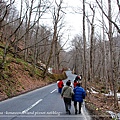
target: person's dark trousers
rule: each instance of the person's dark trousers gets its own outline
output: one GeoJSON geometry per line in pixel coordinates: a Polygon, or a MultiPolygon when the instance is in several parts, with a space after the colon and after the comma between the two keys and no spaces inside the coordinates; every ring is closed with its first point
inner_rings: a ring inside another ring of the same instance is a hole
{"type": "Polygon", "coordinates": [[[79,115],[81,112],[81,107],[82,103],[80,102],[74,101],[75,114],[77,114],[77,110],[78,112],[77,107],[77,103],[79,103],[79,115]]]}
{"type": "Polygon", "coordinates": [[[62,88],[58,88],[58,92],[61,93],[62,92],[62,88]]]}
{"type": "Polygon", "coordinates": [[[65,98],[64,96],[64,101],[66,112],[66,113],[71,114],[70,112],[71,106],[71,98],[65,98]]]}

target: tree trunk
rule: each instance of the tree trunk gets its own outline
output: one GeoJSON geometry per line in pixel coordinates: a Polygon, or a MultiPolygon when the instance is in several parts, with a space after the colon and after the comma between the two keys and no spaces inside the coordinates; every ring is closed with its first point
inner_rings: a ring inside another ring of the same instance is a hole
{"type": "MultiPolygon", "coordinates": [[[[103,77],[106,88],[106,92],[108,89],[108,83],[107,72],[106,59],[106,50],[105,37],[105,29],[104,31],[105,27],[104,16],[103,15],[104,15],[102,11],[102,19],[103,28],[102,32],[104,33],[102,33],[104,45],[103,43],[103,77]]],[[[101,0],[101,5],[103,10],[103,1],[101,0]]]]}
{"type": "Polygon", "coordinates": [[[94,22],[95,12],[94,8],[91,7],[91,4],[90,7],[93,13],[93,16],[91,26],[91,33],[90,46],[90,80],[93,81],[94,75],[93,76],[94,71],[93,73],[94,70],[93,63],[93,52],[94,40],[93,42],[94,38],[94,22]]]}
{"type": "Polygon", "coordinates": [[[32,13],[33,5],[34,0],[32,0],[31,3],[31,4],[29,12],[29,16],[27,16],[27,13],[26,16],[26,27],[27,25],[26,29],[25,42],[25,48],[26,48],[28,48],[26,49],[25,50],[24,52],[26,53],[24,53],[25,57],[24,55],[25,59],[24,57],[25,61],[27,61],[28,53],[29,51],[28,50],[29,40],[30,42],[29,31],[31,18],[32,13]],[[28,21],[27,20],[28,17],[28,21]]]}
{"type": "Polygon", "coordinates": [[[62,0],[60,0],[60,4],[58,6],[56,2],[57,8],[57,14],[54,7],[53,19],[54,23],[54,28],[53,39],[52,40],[50,52],[46,67],[45,71],[43,73],[43,80],[45,78],[47,70],[49,66],[53,53],[54,53],[54,59],[53,57],[54,62],[53,65],[54,63],[56,69],[57,64],[56,66],[57,62],[57,56],[56,58],[58,48],[57,47],[58,37],[57,33],[57,29],[58,25],[57,27],[59,21],[61,20],[59,20],[60,16],[60,12],[61,8],[62,0]]]}
{"type": "MultiPolygon", "coordinates": [[[[90,80],[92,83],[93,79],[93,39],[91,38],[90,47],[90,80]]],[[[91,36],[92,37],[93,32],[92,34],[91,32],[91,36]]],[[[93,28],[92,27],[92,29],[93,29],[93,28]]]]}
{"type": "Polygon", "coordinates": [[[83,0],[83,34],[84,48],[84,52],[83,59],[84,63],[83,64],[83,74],[85,81],[85,91],[87,89],[86,86],[87,88],[86,77],[86,69],[87,71],[86,66],[86,41],[85,28],[85,0],[83,0]]]}
{"type": "Polygon", "coordinates": [[[108,12],[108,16],[110,20],[109,22],[109,34],[108,34],[110,45],[110,67],[111,81],[113,86],[114,96],[114,107],[117,108],[118,106],[117,96],[116,91],[115,80],[113,74],[114,71],[113,66],[113,51],[114,53],[113,48],[113,42],[112,29],[112,23],[110,21],[112,21],[111,10],[111,0],[108,0],[108,8],[109,8],[108,12]]]}

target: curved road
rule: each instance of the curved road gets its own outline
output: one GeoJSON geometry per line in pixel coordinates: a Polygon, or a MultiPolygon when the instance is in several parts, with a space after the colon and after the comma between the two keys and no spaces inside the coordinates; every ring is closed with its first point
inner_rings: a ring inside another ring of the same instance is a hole
{"type": "MultiPolygon", "coordinates": [[[[4,101],[0,102],[0,120],[60,120],[58,119],[67,120],[89,120],[91,119],[86,110],[83,103],[81,114],[75,115],[74,112],[73,101],[72,104],[71,115],[67,115],[65,112],[64,104],[63,100],[60,95],[57,91],[57,84],[55,83],[50,85],[49,85],[33,91],[19,96],[8,99],[4,101]]],[[[72,81],[73,82],[75,75],[72,74],[71,71],[67,71],[66,73],[68,77],[64,82],[65,83],[68,79],[72,81]]]]}

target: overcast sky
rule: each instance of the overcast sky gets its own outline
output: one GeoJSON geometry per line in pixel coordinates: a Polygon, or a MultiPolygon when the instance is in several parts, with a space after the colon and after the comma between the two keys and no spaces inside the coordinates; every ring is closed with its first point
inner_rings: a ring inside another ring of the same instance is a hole
{"type": "MultiPolygon", "coordinates": [[[[63,42],[64,43],[68,37],[69,34],[69,40],[71,41],[74,37],[77,34],[82,35],[82,16],[83,18],[82,14],[78,13],[75,13],[75,11],[83,12],[82,11],[82,0],[63,0],[64,4],[63,6],[68,7],[65,10],[65,14],[66,12],[64,21],[65,23],[65,27],[63,31],[64,31],[64,35],[63,42]],[[79,11],[78,9],[79,7],[79,11]]],[[[52,24],[52,20],[51,18],[51,22],[49,18],[51,17],[48,15],[46,15],[42,17],[45,18],[43,17],[48,18],[46,19],[42,19],[41,22],[43,24],[47,26],[52,26],[53,28],[52,24]]],[[[100,12],[97,8],[96,10],[96,14],[95,23],[99,22],[97,21],[101,19],[100,14],[100,12]]],[[[89,7],[86,3],[86,12],[88,9],[88,12],[92,10],[89,9],[89,7]]],[[[95,0],[85,0],[90,3],[91,3],[95,2],[95,0]]],[[[112,9],[115,10],[116,4],[112,4],[112,9]]],[[[18,1],[17,7],[21,6],[20,5],[19,2],[21,1],[19,0],[15,0],[18,1]]],[[[117,0],[112,0],[113,3],[117,2],[115,1],[117,0]]],[[[104,2],[107,2],[107,0],[103,0],[104,2]]],[[[56,1],[59,3],[59,0],[56,1]]],[[[70,42],[69,42],[67,46],[68,46],[70,42]]],[[[105,5],[107,3],[104,3],[104,4],[105,5]]]]}
{"type": "MultiPolygon", "coordinates": [[[[72,36],[75,34],[80,32],[81,28],[82,17],[81,16],[83,15],[78,14],[74,14],[76,13],[72,10],[78,9],[76,8],[81,7],[82,9],[82,3],[80,1],[82,0],[63,0],[63,4],[61,4],[65,7],[67,7],[67,8],[63,10],[66,14],[65,15],[65,19],[64,19],[66,27],[66,29],[69,29],[69,34],[72,34],[72,36]]],[[[52,26],[51,22],[53,21],[50,21],[51,17],[52,14],[50,12],[48,16],[48,14],[42,16],[46,19],[43,19],[41,20],[44,25],[52,26]]],[[[20,0],[15,0],[17,4],[16,3],[17,9],[20,9],[20,0]]],[[[59,5],[59,0],[57,0],[57,1],[59,5]]],[[[22,0],[24,1],[26,0],[22,0]]],[[[34,0],[36,1],[38,0],[34,0]]],[[[50,0],[52,1],[54,0],[50,0]]]]}

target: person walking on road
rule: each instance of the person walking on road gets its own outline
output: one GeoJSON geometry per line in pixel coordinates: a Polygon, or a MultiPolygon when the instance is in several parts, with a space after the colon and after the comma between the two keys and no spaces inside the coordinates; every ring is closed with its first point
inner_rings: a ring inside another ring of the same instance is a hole
{"type": "Polygon", "coordinates": [[[66,82],[66,86],[64,86],[62,90],[61,97],[63,98],[65,106],[66,112],[67,114],[71,114],[70,109],[71,111],[71,102],[73,91],[71,87],[70,88],[71,82],[72,81],[68,81],[66,82]]]}
{"type": "Polygon", "coordinates": [[[62,89],[64,85],[64,83],[63,82],[60,78],[57,84],[58,86],[58,92],[61,94],[62,89]]]}
{"type": "Polygon", "coordinates": [[[80,82],[82,79],[82,75],[77,75],[75,78],[76,81],[80,82]]]}
{"type": "Polygon", "coordinates": [[[76,115],[78,111],[77,108],[77,103],[79,103],[79,115],[81,112],[81,107],[83,100],[84,98],[85,100],[86,93],[84,89],[84,88],[81,87],[81,83],[78,82],[76,87],[73,89],[74,95],[74,103],[75,113],[76,115]]]}
{"type": "Polygon", "coordinates": [[[73,82],[74,88],[77,86],[77,80],[74,80],[74,84],[73,82]]]}

